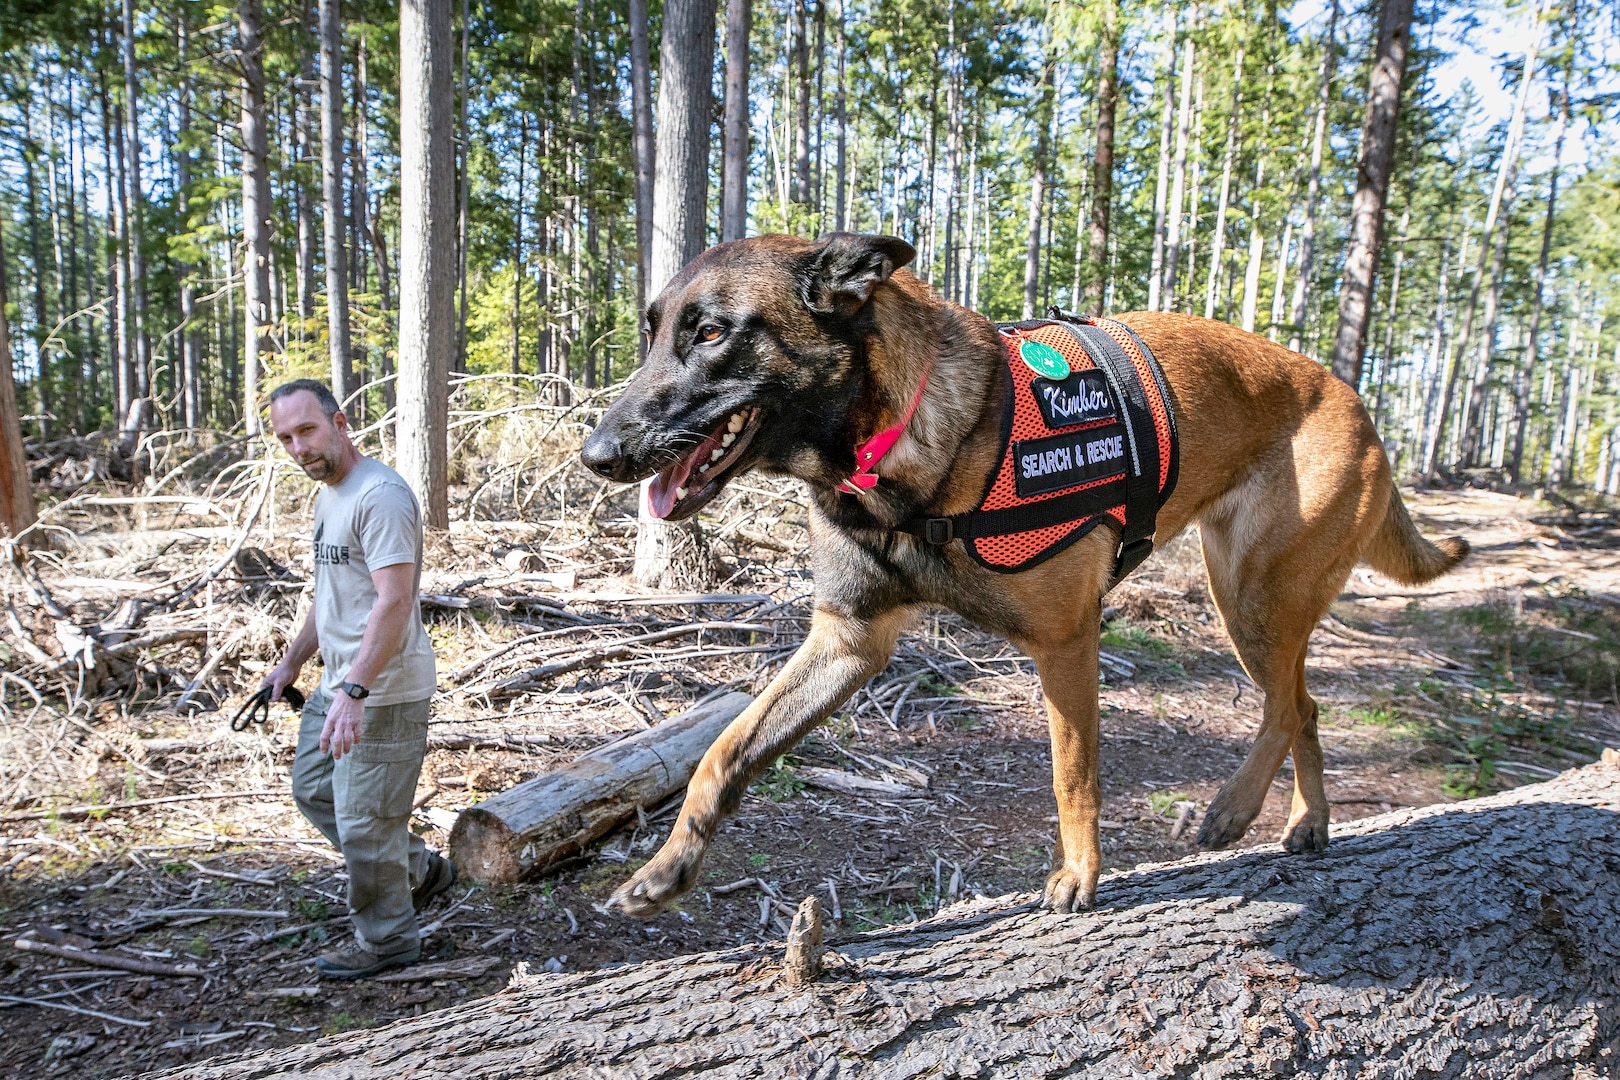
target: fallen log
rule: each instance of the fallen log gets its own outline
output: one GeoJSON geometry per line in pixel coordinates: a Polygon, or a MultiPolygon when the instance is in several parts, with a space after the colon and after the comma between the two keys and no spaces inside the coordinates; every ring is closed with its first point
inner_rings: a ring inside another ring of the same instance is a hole
{"type": "Polygon", "coordinates": [[[1062,917],[1005,899],[959,905],[919,924],[832,941],[817,981],[796,988],[782,979],[781,945],[752,947],[580,974],[532,975],[520,966],[508,989],[480,1000],[374,1029],[160,1074],[168,1080],[509,1078],[558,1076],[1089,1077],[1250,1076],[1492,1078],[1609,1078],[1620,1065],[1620,754],[1610,750],[1604,762],[1492,798],[1397,812],[1335,827],[1332,847],[1320,855],[1291,857],[1276,847],[1194,857],[1104,878],[1093,912],[1062,917]]]}
{"type": "Polygon", "coordinates": [[[730,693],[645,731],[581,755],[575,761],[508,790],[463,811],[452,828],[447,851],[463,875],[475,883],[514,882],[578,853],[585,845],[636,815],[638,807],[652,807],[684,787],[709,744],[752,700],[748,694],[730,693]]]}

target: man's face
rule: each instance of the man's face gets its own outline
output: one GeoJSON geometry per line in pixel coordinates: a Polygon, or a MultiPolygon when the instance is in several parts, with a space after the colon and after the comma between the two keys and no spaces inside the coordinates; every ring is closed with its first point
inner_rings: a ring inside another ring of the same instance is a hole
{"type": "Polygon", "coordinates": [[[325,416],[315,395],[307,391],[299,391],[271,402],[270,417],[275,435],[291,458],[297,462],[311,479],[325,482],[335,475],[341,465],[348,440],[346,416],[340,412],[330,419],[325,416]]]}

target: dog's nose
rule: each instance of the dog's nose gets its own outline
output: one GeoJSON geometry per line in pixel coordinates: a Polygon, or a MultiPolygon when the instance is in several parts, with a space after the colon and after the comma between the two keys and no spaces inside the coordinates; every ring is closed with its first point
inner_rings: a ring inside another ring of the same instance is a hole
{"type": "Polygon", "coordinates": [[[599,425],[586,441],[581,451],[581,461],[590,469],[606,478],[618,480],[623,478],[625,449],[622,440],[604,427],[599,425]]]}

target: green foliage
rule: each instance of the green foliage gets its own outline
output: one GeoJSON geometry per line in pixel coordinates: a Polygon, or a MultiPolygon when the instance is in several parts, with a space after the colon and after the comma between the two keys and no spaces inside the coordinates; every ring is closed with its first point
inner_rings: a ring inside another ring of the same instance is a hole
{"type": "Polygon", "coordinates": [[[762,777],[755,781],[751,786],[751,790],[775,802],[784,802],[801,792],[806,785],[796,770],[797,762],[791,755],[784,755],[776,760],[762,777]]]}
{"type": "Polygon", "coordinates": [[[1141,627],[1135,626],[1123,619],[1114,619],[1105,624],[1101,637],[1101,644],[1106,647],[1113,647],[1147,654],[1159,660],[1171,654],[1171,646],[1141,627]]]}
{"type": "Polygon", "coordinates": [[[1149,794],[1150,805],[1154,814],[1160,816],[1168,815],[1175,811],[1176,803],[1188,800],[1188,795],[1184,792],[1154,791],[1149,794]]]}

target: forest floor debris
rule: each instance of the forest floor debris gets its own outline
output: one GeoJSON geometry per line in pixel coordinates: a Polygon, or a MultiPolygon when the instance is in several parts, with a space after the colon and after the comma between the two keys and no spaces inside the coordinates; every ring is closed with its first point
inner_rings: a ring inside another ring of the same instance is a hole
{"type": "MultiPolygon", "coordinates": [[[[424,967],[334,990],[313,978],[313,956],[346,934],[342,862],[297,813],[285,791],[296,721],[279,706],[269,725],[231,733],[227,718],[273,662],[301,598],[304,505],[280,490],[241,554],[173,611],[142,604],[198,581],[243,532],[240,526],[152,521],[153,506],[79,506],[75,546],[28,578],[7,578],[0,731],[0,1072],[105,1077],[310,1038],[444,1006],[504,987],[514,964],[565,972],[783,937],[803,897],[822,898],[828,938],[924,916],[959,897],[1039,889],[1056,829],[1046,730],[1032,665],[1009,646],[940,613],[905,637],[894,661],[825,726],[763,775],[717,837],[699,884],[675,909],[642,923],[605,911],[607,894],[661,844],[675,805],[656,807],[554,874],[513,887],[457,888],[452,903],[429,912],[424,967]]],[[[605,742],[656,724],[722,687],[758,690],[806,632],[810,581],[794,494],[762,484],[715,529],[726,584],[704,596],[650,596],[628,583],[630,498],[565,490],[554,520],[460,523],[432,545],[424,588],[442,678],[414,827],[441,848],[457,810],[605,742]],[[771,544],[741,539],[740,519],[771,544]]],[[[1466,535],[1476,555],[1450,578],[1410,589],[1359,569],[1314,638],[1310,665],[1337,822],[1543,778],[1620,743],[1620,521],[1485,491],[1421,493],[1410,501],[1427,533],[1466,535]]],[[[1206,589],[1195,534],[1180,538],[1108,598],[1103,648],[1104,854],[1110,868],[1174,859],[1188,851],[1197,816],[1246,751],[1261,701],[1234,658],[1206,589]]],[[[1245,845],[1273,844],[1287,816],[1291,776],[1286,767],[1245,845]]]]}

